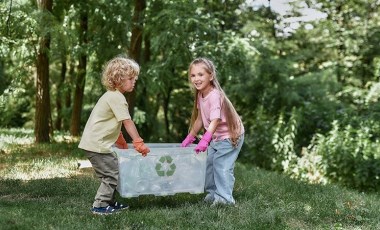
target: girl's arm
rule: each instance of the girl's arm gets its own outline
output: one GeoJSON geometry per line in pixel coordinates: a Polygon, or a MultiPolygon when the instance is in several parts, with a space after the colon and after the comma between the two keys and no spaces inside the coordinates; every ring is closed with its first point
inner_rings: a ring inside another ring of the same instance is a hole
{"type": "Polygon", "coordinates": [[[220,121],[220,119],[216,119],[212,120],[209,126],[207,131],[204,134],[202,138],[199,142],[197,146],[196,145],[195,150],[197,153],[206,151],[209,144],[212,139],[213,134],[215,131],[220,121]]]}
{"type": "Polygon", "coordinates": [[[188,146],[196,140],[196,137],[198,133],[203,126],[203,124],[200,113],[198,110],[198,114],[196,119],[194,122],[190,131],[184,140],[182,141],[181,146],[182,147],[186,147],[188,146]]]}
{"type": "Polygon", "coordinates": [[[203,126],[203,123],[201,117],[200,112],[199,110],[197,117],[197,118],[194,123],[190,132],[191,135],[195,137],[203,126]]]}
{"type": "Polygon", "coordinates": [[[212,120],[209,126],[207,131],[211,133],[212,134],[214,134],[215,131],[221,120],[222,119],[216,119],[212,120]]]}

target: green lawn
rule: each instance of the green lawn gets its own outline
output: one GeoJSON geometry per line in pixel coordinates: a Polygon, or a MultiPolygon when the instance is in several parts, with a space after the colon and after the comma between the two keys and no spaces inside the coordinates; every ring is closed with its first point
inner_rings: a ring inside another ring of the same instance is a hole
{"type": "Polygon", "coordinates": [[[3,144],[0,157],[0,229],[380,229],[380,194],[366,194],[336,186],[310,185],[293,180],[281,175],[238,163],[235,170],[236,180],[234,197],[237,201],[237,207],[211,207],[202,201],[204,194],[179,194],[164,197],[142,196],[135,198],[120,198],[120,201],[130,204],[130,209],[114,215],[104,216],[93,215],[89,210],[99,183],[91,168],[78,169],[76,164],[78,160],[85,159],[76,146],[76,142],[59,142],[49,145],[36,145],[9,141],[3,144]]]}

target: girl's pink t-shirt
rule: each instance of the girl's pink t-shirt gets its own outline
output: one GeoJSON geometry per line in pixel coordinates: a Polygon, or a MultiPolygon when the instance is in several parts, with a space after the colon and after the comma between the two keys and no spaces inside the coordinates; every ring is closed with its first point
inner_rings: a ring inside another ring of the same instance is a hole
{"type": "Polygon", "coordinates": [[[200,109],[201,115],[202,120],[204,128],[207,130],[212,120],[217,119],[221,119],[221,120],[214,133],[213,138],[216,141],[225,139],[230,138],[229,132],[224,110],[222,110],[222,96],[220,91],[214,88],[207,96],[203,98],[201,93],[198,93],[198,109],[200,109]]]}

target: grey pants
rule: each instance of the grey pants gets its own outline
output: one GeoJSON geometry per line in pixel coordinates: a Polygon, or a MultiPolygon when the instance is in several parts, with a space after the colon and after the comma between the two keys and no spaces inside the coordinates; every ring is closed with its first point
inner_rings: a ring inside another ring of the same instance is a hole
{"type": "Polygon", "coordinates": [[[115,192],[117,187],[119,171],[118,166],[118,160],[114,153],[108,153],[106,154],[102,153],[98,153],[87,151],[85,151],[87,156],[90,161],[95,172],[98,178],[101,179],[101,183],[97,191],[93,205],[93,207],[106,207],[111,204],[115,203],[115,192]]]}

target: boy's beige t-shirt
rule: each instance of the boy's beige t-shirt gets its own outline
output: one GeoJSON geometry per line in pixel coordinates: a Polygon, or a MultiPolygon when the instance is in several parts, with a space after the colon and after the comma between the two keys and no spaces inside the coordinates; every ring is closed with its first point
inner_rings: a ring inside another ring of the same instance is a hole
{"type": "Polygon", "coordinates": [[[108,91],[102,95],[102,96],[98,101],[93,109],[84,129],[81,140],[78,147],[85,150],[100,153],[112,153],[111,147],[116,141],[121,130],[122,121],[127,119],[131,119],[128,109],[128,105],[126,100],[123,94],[117,90],[113,91],[108,91]]]}

